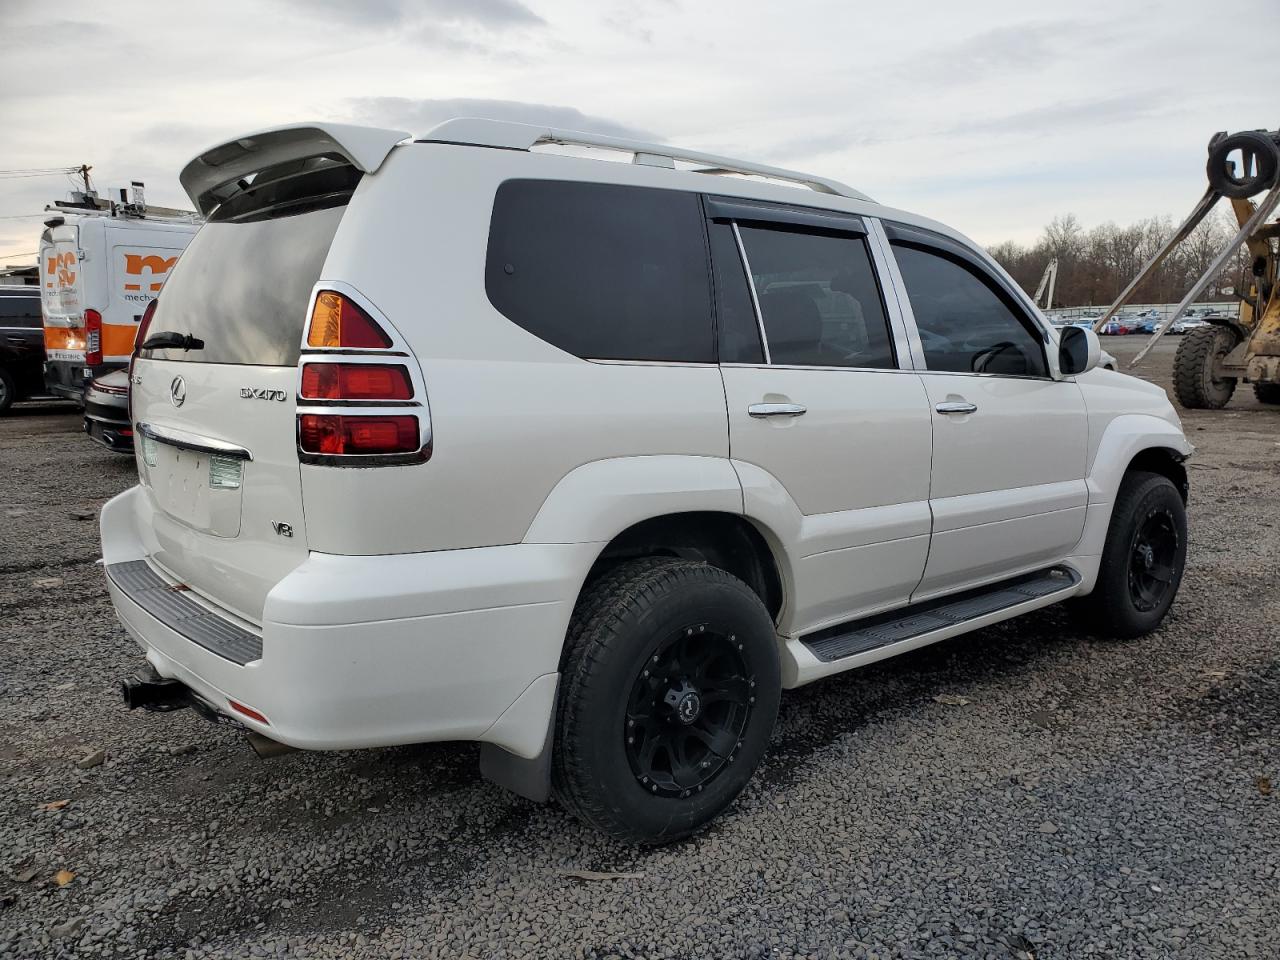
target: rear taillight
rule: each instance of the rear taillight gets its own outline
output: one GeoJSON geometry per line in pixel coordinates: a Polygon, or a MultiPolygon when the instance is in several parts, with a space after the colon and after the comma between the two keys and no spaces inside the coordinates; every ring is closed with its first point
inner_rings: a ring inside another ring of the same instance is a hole
{"type": "Polygon", "coordinates": [[[378,311],[347,291],[321,290],[316,295],[302,351],[298,388],[297,435],[299,458],[305,463],[329,466],[385,466],[421,463],[432,456],[432,435],[430,415],[421,381],[421,370],[408,348],[378,311]]]}
{"type": "Polygon", "coordinates": [[[158,305],[158,297],[151,300],[145,308],[135,334],[135,338],[128,368],[129,401],[128,406],[130,423],[133,419],[132,410],[132,389],[134,374],[134,369],[139,350],[147,337],[147,332],[150,326],[158,305]]]}
{"type": "Polygon", "coordinates": [[[307,345],[316,348],[339,348],[385,350],[391,346],[391,340],[372,318],[349,298],[333,291],[321,291],[316,298],[308,328],[307,345]]]}
{"type": "Polygon", "coordinates": [[[299,417],[299,444],[304,453],[326,456],[353,456],[417,454],[421,446],[418,417],[414,415],[377,415],[303,414],[299,417]]]}
{"type": "Polygon", "coordinates": [[[305,400],[349,400],[358,401],[391,400],[403,401],[412,399],[414,392],[408,369],[401,364],[345,363],[308,363],[303,366],[301,396],[305,400]]]}
{"type": "Polygon", "coordinates": [[[99,311],[92,309],[85,309],[84,316],[86,336],[85,345],[85,364],[89,367],[101,365],[103,361],[102,342],[102,317],[99,311]]]}

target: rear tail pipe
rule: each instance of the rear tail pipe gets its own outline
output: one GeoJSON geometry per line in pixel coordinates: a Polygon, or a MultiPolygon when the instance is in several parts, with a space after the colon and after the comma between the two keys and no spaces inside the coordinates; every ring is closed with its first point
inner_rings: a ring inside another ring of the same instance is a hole
{"type": "Polygon", "coordinates": [[[144,678],[134,675],[120,682],[120,689],[123,701],[128,709],[142,708],[153,711],[166,712],[191,706],[190,692],[187,687],[178,680],[158,677],[144,678]]]}

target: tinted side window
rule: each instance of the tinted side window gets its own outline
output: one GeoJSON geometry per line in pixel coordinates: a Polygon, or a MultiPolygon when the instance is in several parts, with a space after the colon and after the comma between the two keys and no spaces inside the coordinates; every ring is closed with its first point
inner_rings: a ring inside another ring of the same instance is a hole
{"type": "Polygon", "coordinates": [[[783,364],[891,368],[895,366],[887,319],[864,237],[808,232],[751,226],[739,226],[762,316],[772,364],[783,364]]]}
{"type": "Polygon", "coordinates": [[[736,239],[730,223],[708,223],[715,282],[716,313],[719,330],[719,358],[722,363],[763,363],[763,354],[755,311],[736,239]]]}
{"type": "Polygon", "coordinates": [[[40,328],[42,324],[39,293],[33,296],[8,296],[0,295],[0,327],[9,327],[40,328]]]}
{"type": "Polygon", "coordinates": [[[486,289],[491,303],[515,324],[563,350],[583,358],[702,362],[715,362],[711,301],[700,201],[696,194],[647,188],[574,182],[518,180],[501,184],[495,198],[485,270],[486,289]]]}
{"type": "Polygon", "coordinates": [[[1048,376],[1042,341],[996,290],[967,267],[934,252],[894,243],[894,248],[920,336],[929,370],[1040,376],[1048,376]]]}

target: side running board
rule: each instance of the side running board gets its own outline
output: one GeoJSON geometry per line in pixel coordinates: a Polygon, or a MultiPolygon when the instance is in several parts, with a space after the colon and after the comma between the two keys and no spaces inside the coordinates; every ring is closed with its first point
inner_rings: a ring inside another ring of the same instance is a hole
{"type": "Polygon", "coordinates": [[[821,661],[831,662],[911,639],[1058,593],[1068,594],[1080,581],[1080,575],[1067,567],[1056,567],[966,592],[914,605],[887,613],[830,628],[801,638],[801,642],[821,661]]]}

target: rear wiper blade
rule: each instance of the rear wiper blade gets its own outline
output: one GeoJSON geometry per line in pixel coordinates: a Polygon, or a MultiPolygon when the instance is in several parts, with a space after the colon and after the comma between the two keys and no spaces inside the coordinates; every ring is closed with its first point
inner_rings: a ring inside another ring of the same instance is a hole
{"type": "Polygon", "coordinates": [[[204,349],[204,341],[189,334],[183,334],[172,331],[161,331],[150,336],[140,345],[140,349],[177,348],[186,351],[204,349]]]}

